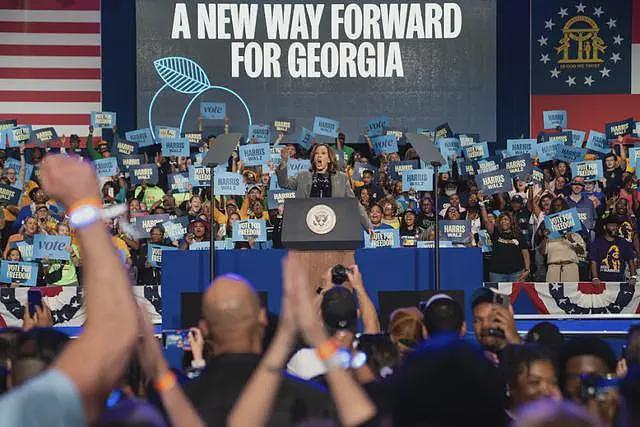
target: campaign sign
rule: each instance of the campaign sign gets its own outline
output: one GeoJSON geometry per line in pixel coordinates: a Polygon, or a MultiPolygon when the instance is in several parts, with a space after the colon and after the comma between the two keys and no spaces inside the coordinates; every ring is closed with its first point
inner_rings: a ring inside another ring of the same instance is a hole
{"type": "Polygon", "coordinates": [[[338,136],[339,122],[328,118],[320,117],[315,117],[314,122],[313,129],[313,133],[316,135],[324,136],[332,138],[337,138],[338,136]]]}
{"type": "Polygon", "coordinates": [[[534,167],[532,171],[531,176],[532,181],[533,181],[541,185],[544,181],[544,174],[542,170],[540,168],[534,167]]]}
{"type": "Polygon", "coordinates": [[[311,166],[310,160],[306,159],[289,159],[286,166],[287,168],[287,174],[289,178],[297,176],[301,172],[310,170],[311,166]]]}
{"type": "Polygon", "coordinates": [[[109,157],[107,158],[97,159],[93,161],[97,176],[101,178],[107,178],[115,176],[119,173],[118,163],[117,158],[113,157],[109,157]]]}
{"type": "Polygon", "coordinates": [[[517,156],[509,157],[502,160],[502,168],[507,170],[513,177],[517,177],[521,179],[524,179],[530,175],[531,175],[533,167],[530,155],[525,154],[517,156]]]}
{"type": "Polygon", "coordinates": [[[161,224],[165,232],[164,235],[172,241],[174,241],[182,239],[188,231],[189,219],[188,217],[178,217],[171,220],[166,221],[161,224]]]}
{"type": "Polygon", "coordinates": [[[295,128],[295,119],[286,119],[280,118],[282,119],[277,119],[273,121],[273,126],[276,132],[280,133],[284,135],[288,135],[294,132],[295,128]]]}
{"type": "MultiPolygon", "coordinates": [[[[230,172],[214,173],[215,183],[214,191],[215,195],[239,195],[244,196],[246,193],[246,186],[242,174],[230,172]]],[[[208,184],[208,177],[207,182],[208,184]]]]}
{"type": "Polygon", "coordinates": [[[476,175],[476,170],[477,162],[470,161],[466,160],[468,161],[460,161],[457,163],[458,167],[458,171],[459,175],[464,176],[472,176],[476,175]]]}
{"type": "Polygon", "coordinates": [[[144,162],[145,160],[143,155],[129,155],[127,156],[119,156],[119,160],[121,165],[124,169],[128,170],[132,167],[141,166],[144,162]]]}
{"type": "Polygon", "coordinates": [[[150,127],[141,129],[125,132],[125,136],[126,140],[136,143],[141,148],[153,145],[155,144],[153,136],[150,127]]]}
{"type": "Polygon", "coordinates": [[[631,146],[633,147],[629,147],[628,152],[629,165],[633,168],[636,163],[637,159],[640,158],[640,146],[631,146]]]}
{"type": "Polygon", "coordinates": [[[356,181],[362,181],[362,176],[363,172],[367,170],[372,172],[374,176],[374,181],[377,174],[378,168],[370,164],[361,163],[359,162],[355,162],[353,168],[353,172],[352,179],[356,181]]]}
{"type": "Polygon", "coordinates": [[[478,242],[481,249],[483,253],[492,252],[493,250],[491,238],[487,230],[483,229],[482,229],[478,231],[479,242],[478,242]]]}
{"type": "Polygon", "coordinates": [[[640,176],[640,163],[638,161],[639,159],[637,159],[635,165],[635,172],[636,176],[640,176]]]}
{"type": "Polygon", "coordinates": [[[435,140],[449,138],[453,137],[453,133],[448,123],[444,123],[436,127],[435,132],[435,140]]]}
{"type": "Polygon", "coordinates": [[[396,137],[392,135],[384,135],[371,138],[372,143],[375,154],[390,153],[394,153],[398,152],[398,142],[396,137]]]}
{"type": "Polygon", "coordinates": [[[314,136],[313,132],[303,127],[301,127],[300,132],[296,140],[297,144],[299,144],[304,150],[308,150],[311,147],[314,136]]]}
{"type": "Polygon", "coordinates": [[[584,131],[567,129],[567,131],[571,132],[572,136],[572,144],[575,148],[576,147],[582,148],[582,145],[584,141],[586,134],[584,131]]]}
{"type": "Polygon", "coordinates": [[[571,171],[573,177],[582,177],[586,181],[593,181],[600,180],[603,176],[603,169],[602,162],[598,160],[599,161],[590,161],[576,162],[571,164],[571,171]]]}
{"type": "Polygon", "coordinates": [[[56,130],[52,126],[44,128],[33,130],[33,134],[35,138],[37,143],[42,146],[46,145],[48,143],[52,142],[57,141],[58,137],[56,130]]]}
{"type": "Polygon", "coordinates": [[[462,148],[468,147],[474,144],[478,143],[479,136],[479,134],[477,138],[475,135],[471,134],[459,134],[455,136],[459,139],[462,148]]]}
{"type": "Polygon", "coordinates": [[[260,220],[250,219],[248,220],[234,221],[232,228],[232,239],[234,242],[239,241],[248,241],[251,239],[258,242],[266,242],[266,220],[260,220]]]}
{"type": "Polygon", "coordinates": [[[32,261],[33,259],[33,245],[28,243],[24,241],[18,241],[15,245],[18,249],[20,253],[23,260],[26,261],[32,261]]]}
{"type": "Polygon", "coordinates": [[[454,242],[455,243],[466,243],[470,242],[471,236],[471,222],[466,220],[443,220],[439,222],[439,236],[441,240],[454,242]]]}
{"type": "Polygon", "coordinates": [[[32,134],[32,125],[20,125],[12,128],[8,130],[8,147],[19,147],[21,144],[25,144],[30,142],[32,134]]]}
{"type": "Polygon", "coordinates": [[[554,110],[550,111],[543,111],[543,120],[545,129],[554,129],[559,127],[563,129],[567,127],[567,112],[563,110],[554,110]]]}
{"type": "Polygon", "coordinates": [[[563,141],[559,141],[555,140],[557,141],[552,141],[540,143],[536,146],[536,151],[538,156],[539,162],[543,163],[551,161],[555,159],[556,154],[558,147],[564,145],[563,141]]]}
{"type": "Polygon", "coordinates": [[[148,244],[147,253],[147,260],[151,266],[151,267],[158,268],[162,266],[163,252],[164,251],[174,250],[178,250],[178,248],[171,246],[165,246],[154,244],[148,244]]]}
{"type": "Polygon", "coordinates": [[[295,198],[295,190],[280,189],[282,190],[268,190],[267,206],[269,210],[273,209],[277,209],[279,204],[284,204],[286,199],[291,199],[295,198]]]}
{"type": "Polygon", "coordinates": [[[191,132],[187,132],[183,133],[184,138],[188,140],[191,147],[198,147],[202,146],[202,133],[200,132],[195,131],[191,132]]]}
{"type": "Polygon", "coordinates": [[[405,145],[406,143],[406,139],[404,135],[405,131],[396,129],[388,129],[385,131],[385,135],[390,136],[394,136],[398,142],[399,145],[405,145]]]}
{"type": "Polygon", "coordinates": [[[367,133],[369,137],[377,136],[381,136],[385,134],[386,129],[390,124],[390,118],[385,116],[374,118],[368,121],[367,126],[367,133]]]}
{"type": "Polygon", "coordinates": [[[185,172],[181,173],[177,173],[168,175],[168,183],[169,187],[172,192],[184,192],[188,191],[188,187],[190,183],[189,176],[189,172],[185,172]]]}
{"type": "Polygon", "coordinates": [[[532,157],[536,155],[535,148],[537,143],[537,139],[507,139],[507,152],[509,156],[516,156],[524,154],[528,154],[532,157]]]}
{"type": "Polygon", "coordinates": [[[400,247],[400,243],[399,230],[395,229],[374,229],[374,233],[373,239],[367,231],[363,231],[364,240],[364,244],[365,248],[378,248],[385,247],[396,248],[400,247]]]}
{"type": "Polygon", "coordinates": [[[4,261],[4,260],[0,262],[0,282],[5,283],[11,283],[16,282],[23,286],[36,286],[38,273],[38,263],[24,262],[4,261]]]}
{"type": "MultiPolygon", "coordinates": [[[[208,241],[203,241],[201,242],[194,242],[189,245],[189,250],[210,250],[210,242],[208,241]]],[[[219,243],[217,241],[213,243],[215,244],[219,243]]],[[[216,246],[215,249],[219,249],[216,246]]]]}
{"type": "Polygon", "coordinates": [[[190,165],[188,169],[189,175],[189,180],[193,188],[194,187],[210,187],[210,168],[205,166],[199,165],[190,165]]]}
{"type": "Polygon", "coordinates": [[[129,169],[131,184],[134,186],[138,185],[142,183],[158,184],[158,169],[157,164],[153,163],[151,164],[145,164],[138,166],[130,166],[129,169]]]}
{"type": "Polygon", "coordinates": [[[561,160],[567,162],[573,162],[577,161],[584,160],[585,156],[587,153],[587,149],[582,148],[569,145],[561,145],[557,147],[555,158],[557,160],[561,160]]]}
{"type": "Polygon", "coordinates": [[[91,112],[91,125],[95,128],[112,128],[116,126],[116,122],[117,114],[114,112],[91,112]]]}
{"type": "Polygon", "coordinates": [[[0,131],[3,131],[11,128],[15,126],[17,126],[17,120],[13,119],[9,120],[3,119],[4,120],[0,120],[0,131]]]}
{"type": "Polygon", "coordinates": [[[616,139],[620,136],[632,135],[635,125],[633,118],[629,118],[621,121],[607,123],[605,126],[606,136],[608,140],[616,139]]]}
{"type": "Polygon", "coordinates": [[[226,103],[202,102],[200,104],[200,114],[203,119],[216,120],[221,120],[225,118],[226,112],[226,103]]]}
{"type": "Polygon", "coordinates": [[[258,143],[265,143],[269,144],[271,141],[271,129],[269,125],[264,125],[256,124],[250,126],[248,130],[248,136],[247,141],[252,141],[254,140],[258,143]]]}
{"type": "Polygon", "coordinates": [[[118,138],[114,138],[113,146],[112,151],[118,156],[126,156],[134,154],[137,152],[137,147],[136,143],[125,140],[118,138]]]}
{"type": "Polygon", "coordinates": [[[11,185],[0,184],[0,206],[18,205],[22,191],[21,189],[15,187],[9,186],[11,185]]]}
{"type": "Polygon", "coordinates": [[[398,161],[389,163],[387,167],[388,174],[390,179],[396,181],[400,181],[402,173],[406,171],[420,168],[420,162],[417,160],[406,160],[404,161],[398,161]]]}
{"type": "Polygon", "coordinates": [[[33,242],[33,259],[47,259],[69,261],[70,259],[70,252],[66,249],[71,246],[71,240],[70,236],[59,236],[55,235],[35,234],[33,242]]]}
{"type": "Polygon", "coordinates": [[[472,163],[474,166],[475,171],[475,175],[491,173],[500,170],[500,164],[493,159],[489,159],[491,160],[487,160],[473,161],[472,163]]]}
{"type": "Polygon", "coordinates": [[[588,138],[585,147],[589,150],[605,154],[609,153],[611,150],[608,140],[605,134],[594,130],[590,130],[588,138]]]}
{"type": "Polygon", "coordinates": [[[547,215],[544,218],[546,229],[550,231],[548,238],[559,238],[563,235],[569,232],[579,232],[582,228],[582,224],[579,218],[576,208],[572,208],[570,209],[547,215]]]}
{"type": "Polygon", "coordinates": [[[447,161],[453,157],[459,157],[462,152],[460,141],[456,138],[441,138],[436,140],[436,142],[442,155],[447,161]]]}
{"type": "Polygon", "coordinates": [[[481,174],[477,175],[475,179],[478,186],[478,190],[482,192],[486,196],[510,191],[513,189],[512,180],[510,173],[504,169],[493,172],[481,174]]]}
{"type": "Polygon", "coordinates": [[[471,160],[477,160],[484,159],[489,157],[489,151],[488,146],[486,140],[485,142],[474,144],[463,148],[464,155],[466,159],[471,160]]]}
{"type": "Polygon", "coordinates": [[[583,225],[583,228],[590,230],[594,229],[595,225],[595,219],[593,216],[593,210],[585,208],[576,208],[577,213],[579,218],[583,225]]]}
{"type": "Polygon", "coordinates": [[[433,191],[433,179],[434,171],[430,168],[423,169],[418,169],[406,171],[402,174],[402,191],[408,191],[412,189],[416,191],[433,191]]]}
{"type": "Polygon", "coordinates": [[[155,126],[155,138],[158,140],[179,138],[180,134],[180,130],[178,128],[166,126],[155,126]]]}
{"type": "Polygon", "coordinates": [[[539,142],[559,141],[566,145],[571,145],[573,142],[573,137],[570,131],[566,131],[562,132],[540,132],[538,138],[539,142]]]}
{"type": "Polygon", "coordinates": [[[187,138],[176,138],[174,139],[162,139],[161,144],[162,156],[169,157],[189,157],[190,151],[190,144],[187,138]]]}
{"type": "Polygon", "coordinates": [[[265,165],[269,162],[270,158],[270,151],[268,143],[262,143],[258,144],[251,144],[240,146],[238,150],[239,152],[239,159],[243,162],[245,166],[258,166],[265,165]]]}
{"type": "Polygon", "coordinates": [[[135,226],[140,230],[144,231],[145,235],[144,237],[148,238],[150,230],[155,226],[170,220],[170,216],[167,214],[156,214],[152,215],[140,216],[135,218],[135,226]]]}

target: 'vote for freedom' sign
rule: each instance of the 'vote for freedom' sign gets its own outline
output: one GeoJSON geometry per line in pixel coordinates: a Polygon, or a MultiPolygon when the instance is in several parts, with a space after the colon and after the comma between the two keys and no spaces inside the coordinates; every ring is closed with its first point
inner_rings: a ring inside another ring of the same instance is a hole
{"type": "Polygon", "coordinates": [[[18,205],[20,197],[22,190],[18,188],[10,186],[11,185],[0,184],[0,206],[18,205]]]}
{"type": "Polygon", "coordinates": [[[439,226],[440,240],[449,241],[456,243],[468,243],[471,238],[471,222],[466,220],[444,220],[439,222],[439,226]]]}
{"type": "Polygon", "coordinates": [[[469,160],[477,160],[484,159],[489,157],[489,152],[487,142],[483,142],[481,143],[473,144],[469,146],[463,148],[464,156],[469,160]]]}
{"type": "Polygon", "coordinates": [[[116,124],[116,120],[117,114],[114,112],[91,112],[91,125],[96,128],[113,128],[116,124]]]}
{"type": "Polygon", "coordinates": [[[4,261],[4,260],[0,262],[0,282],[5,283],[11,283],[16,282],[23,286],[35,286],[37,282],[38,270],[38,264],[30,262],[22,262],[4,261]]]}
{"type": "Polygon", "coordinates": [[[563,235],[569,232],[579,232],[582,228],[582,223],[577,212],[576,208],[573,208],[545,216],[545,226],[550,232],[548,236],[550,238],[559,238],[563,235]]]}
{"type": "Polygon", "coordinates": [[[165,139],[174,139],[180,137],[180,131],[178,128],[166,126],[155,126],[155,135],[156,139],[160,140],[165,139]]]}
{"type": "Polygon", "coordinates": [[[239,147],[239,159],[243,162],[245,166],[257,166],[266,165],[270,159],[270,149],[268,143],[261,143],[259,144],[250,144],[239,147]]]}
{"type": "Polygon", "coordinates": [[[209,167],[200,165],[190,165],[188,169],[189,173],[189,181],[193,187],[210,187],[210,176],[211,170],[209,167]]]}
{"type": "Polygon", "coordinates": [[[68,249],[71,245],[71,240],[70,236],[59,236],[51,235],[37,234],[34,236],[33,251],[33,259],[48,259],[69,261],[70,257],[70,253],[68,249]]]}
{"type": "Polygon", "coordinates": [[[373,239],[367,231],[363,232],[365,248],[378,248],[385,247],[396,248],[400,246],[399,230],[395,229],[382,229],[378,230],[374,230],[373,239]]]}
{"type": "Polygon", "coordinates": [[[511,191],[513,188],[512,178],[509,172],[505,170],[496,170],[498,171],[476,175],[475,179],[478,186],[478,190],[482,192],[486,196],[494,195],[499,193],[511,191]]]}
{"type": "Polygon", "coordinates": [[[165,246],[154,244],[148,244],[147,255],[147,260],[151,266],[151,267],[158,268],[162,266],[163,254],[164,251],[174,250],[178,250],[178,248],[171,246],[165,246]]]}
{"type": "Polygon", "coordinates": [[[257,242],[266,242],[266,220],[242,220],[240,221],[234,221],[232,228],[232,241],[248,241],[251,239],[257,242]]]}
{"type": "Polygon", "coordinates": [[[591,181],[600,180],[603,176],[603,169],[601,161],[586,161],[573,163],[571,165],[572,177],[582,177],[586,181],[591,181]]]}

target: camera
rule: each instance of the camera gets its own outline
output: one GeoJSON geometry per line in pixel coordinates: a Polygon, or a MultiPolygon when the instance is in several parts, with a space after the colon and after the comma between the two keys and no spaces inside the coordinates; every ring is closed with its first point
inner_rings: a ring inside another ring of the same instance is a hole
{"type": "Polygon", "coordinates": [[[340,264],[338,264],[331,268],[331,277],[333,285],[341,285],[348,280],[347,272],[352,272],[352,270],[340,264]]]}

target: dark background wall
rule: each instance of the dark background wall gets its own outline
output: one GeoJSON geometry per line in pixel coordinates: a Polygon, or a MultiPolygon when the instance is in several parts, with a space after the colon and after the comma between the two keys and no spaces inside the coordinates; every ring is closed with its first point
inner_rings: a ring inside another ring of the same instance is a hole
{"type": "MultiPolygon", "coordinates": [[[[496,0],[496,122],[496,140],[499,146],[504,145],[507,138],[529,134],[529,31],[530,9],[528,0],[496,0]]],[[[103,2],[102,17],[103,73],[103,110],[118,111],[118,121],[121,129],[126,130],[137,128],[138,120],[136,109],[137,102],[136,69],[136,17],[134,0],[103,2]]]]}

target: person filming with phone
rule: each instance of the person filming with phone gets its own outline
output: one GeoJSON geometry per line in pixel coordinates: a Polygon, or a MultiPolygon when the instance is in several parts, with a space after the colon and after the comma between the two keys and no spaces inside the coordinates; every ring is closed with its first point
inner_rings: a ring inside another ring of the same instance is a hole
{"type": "Polygon", "coordinates": [[[497,355],[509,344],[520,344],[521,340],[516,327],[512,308],[509,303],[509,299],[508,295],[500,294],[489,288],[482,287],[475,290],[472,295],[471,302],[474,330],[476,338],[483,348],[497,355]]]}

